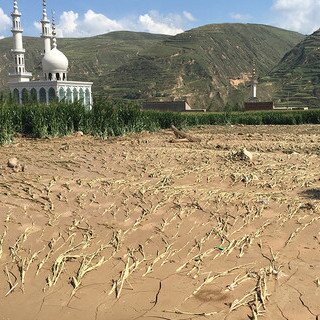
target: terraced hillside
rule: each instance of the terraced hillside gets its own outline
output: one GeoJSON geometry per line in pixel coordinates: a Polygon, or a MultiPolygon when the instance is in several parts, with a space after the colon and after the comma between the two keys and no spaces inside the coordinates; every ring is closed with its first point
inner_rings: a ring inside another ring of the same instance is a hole
{"type": "Polygon", "coordinates": [[[139,97],[154,97],[165,98],[170,97],[187,98],[193,106],[200,107],[213,105],[215,107],[223,105],[228,101],[232,102],[244,100],[250,92],[244,85],[248,83],[253,60],[255,60],[261,76],[269,71],[293,43],[302,39],[302,35],[272,27],[260,25],[228,24],[221,25],[210,25],[191,30],[166,40],[154,48],[154,52],[148,52],[147,56],[137,58],[122,67],[114,73],[115,83],[119,84],[118,90],[125,92],[130,88],[139,97]]]}
{"type": "Polygon", "coordinates": [[[278,105],[287,106],[301,106],[318,107],[320,103],[320,30],[318,30],[309,36],[287,53],[276,68],[271,73],[271,77],[272,81],[277,83],[278,87],[275,97],[277,101],[278,105]]]}
{"type": "MultiPolygon", "coordinates": [[[[246,87],[253,60],[257,63],[260,75],[265,75],[274,67],[285,53],[304,38],[301,34],[263,25],[237,24],[222,24],[218,25],[209,25],[194,29],[175,36],[153,35],[144,33],[124,32],[115,32],[91,38],[59,40],[59,45],[71,61],[70,78],[77,80],[93,80],[96,94],[118,98],[141,99],[187,99],[195,107],[213,107],[217,109],[228,101],[242,101],[250,91],[246,87]]],[[[29,70],[39,75],[41,71],[41,57],[42,43],[41,39],[26,38],[27,58],[27,65],[29,70]]],[[[2,39],[0,43],[0,72],[1,84],[5,85],[11,61],[10,53],[11,39],[2,39]]]]}

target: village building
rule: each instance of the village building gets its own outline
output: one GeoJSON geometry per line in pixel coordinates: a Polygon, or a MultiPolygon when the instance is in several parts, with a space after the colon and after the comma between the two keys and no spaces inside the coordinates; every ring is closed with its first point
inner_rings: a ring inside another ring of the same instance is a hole
{"type": "Polygon", "coordinates": [[[151,110],[165,112],[206,112],[206,109],[192,109],[188,102],[186,101],[165,101],[161,102],[159,101],[157,102],[145,102],[143,105],[143,110],[151,110]]]}
{"type": "Polygon", "coordinates": [[[166,102],[145,102],[143,106],[143,109],[146,110],[154,110],[166,112],[166,111],[177,112],[183,112],[191,109],[190,105],[185,101],[168,101],[166,102]]]}
{"type": "Polygon", "coordinates": [[[92,105],[92,82],[68,81],[68,72],[69,62],[67,58],[57,47],[56,31],[54,17],[52,21],[52,31],[47,14],[46,0],[43,0],[43,13],[41,22],[42,30],[42,37],[44,41],[44,53],[42,59],[42,77],[38,80],[34,80],[32,73],[26,71],[25,62],[25,50],[23,46],[23,31],[21,21],[22,14],[19,12],[17,1],[15,0],[13,11],[11,15],[12,19],[13,49],[14,67],[12,71],[9,75],[9,79],[8,84],[11,92],[15,100],[21,104],[24,104],[24,97],[30,97],[38,102],[47,104],[52,101],[61,101],[74,102],[78,101],[90,109],[92,105]]]}

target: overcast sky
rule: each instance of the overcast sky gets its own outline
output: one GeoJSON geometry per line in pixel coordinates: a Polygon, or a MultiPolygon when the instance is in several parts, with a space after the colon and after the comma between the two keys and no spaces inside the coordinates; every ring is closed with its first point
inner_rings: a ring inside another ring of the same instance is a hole
{"type": "MultiPolygon", "coordinates": [[[[63,37],[80,37],[106,33],[112,31],[122,30],[143,31],[147,32],[169,34],[173,35],[198,26],[214,23],[235,22],[268,24],[285,28],[307,34],[311,33],[320,27],[320,0],[47,0],[49,14],[53,9],[56,13],[56,18],[58,25],[58,36],[63,37]]],[[[39,23],[42,13],[42,0],[18,0],[19,9],[23,12],[22,21],[25,34],[37,36],[40,32],[39,23]]],[[[0,37],[9,36],[11,24],[10,15],[13,5],[11,0],[0,0],[0,37]]]]}

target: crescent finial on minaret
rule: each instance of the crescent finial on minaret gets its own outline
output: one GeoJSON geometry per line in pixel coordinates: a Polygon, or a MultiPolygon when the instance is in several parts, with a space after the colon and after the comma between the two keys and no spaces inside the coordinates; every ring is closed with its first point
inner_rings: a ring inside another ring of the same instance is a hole
{"type": "Polygon", "coordinates": [[[14,10],[13,13],[18,14],[19,13],[18,10],[18,4],[17,0],[14,0],[13,5],[14,10]]]}

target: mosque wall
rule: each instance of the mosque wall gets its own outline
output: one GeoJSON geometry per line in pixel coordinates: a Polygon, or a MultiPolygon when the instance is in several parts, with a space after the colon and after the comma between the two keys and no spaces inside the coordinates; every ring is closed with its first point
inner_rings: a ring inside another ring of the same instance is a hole
{"type": "Polygon", "coordinates": [[[91,108],[93,102],[92,99],[92,88],[91,90],[92,83],[80,82],[54,82],[46,81],[40,82],[30,81],[30,82],[10,84],[10,88],[11,92],[16,102],[22,104],[26,102],[25,100],[29,100],[41,103],[47,104],[53,101],[65,101],[71,103],[79,101],[85,106],[91,108]]]}

